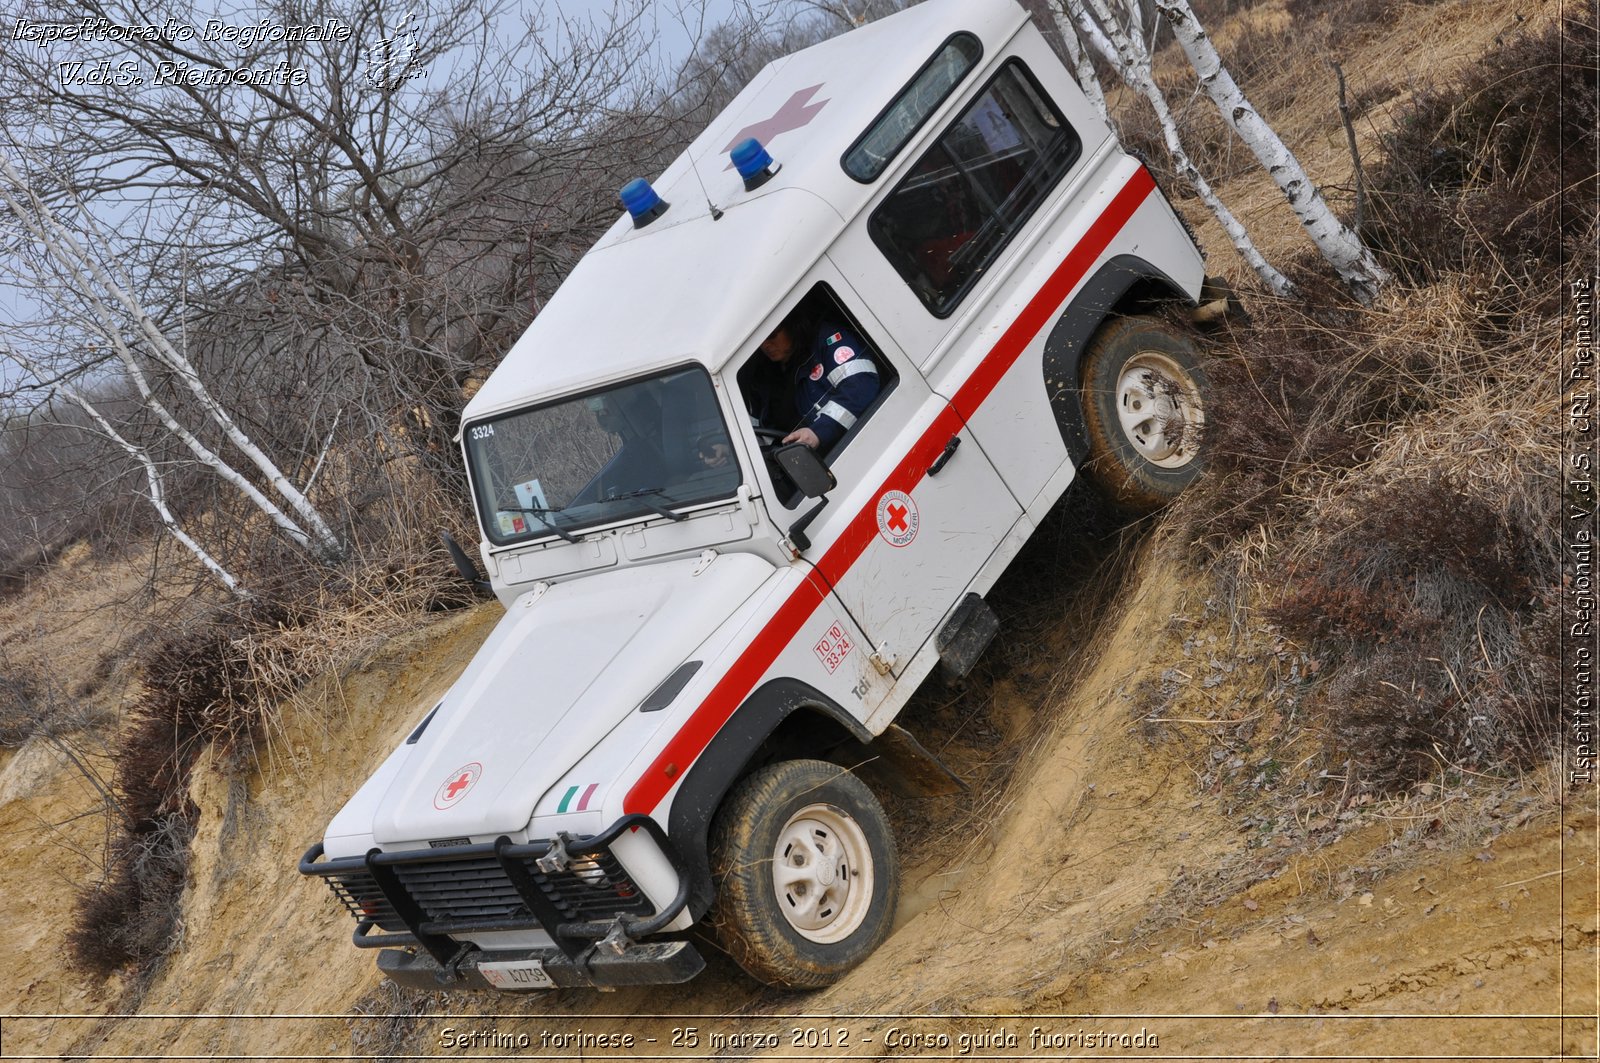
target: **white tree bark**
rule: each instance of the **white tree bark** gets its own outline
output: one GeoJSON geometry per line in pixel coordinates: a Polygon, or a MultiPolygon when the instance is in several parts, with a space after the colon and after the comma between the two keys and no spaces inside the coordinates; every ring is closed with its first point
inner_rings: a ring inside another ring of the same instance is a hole
{"type": "MultiPolygon", "coordinates": [[[[164,527],[185,548],[231,593],[240,598],[253,597],[226,568],[183,528],[167,504],[164,475],[147,449],[132,442],[118,432],[99,408],[69,383],[59,382],[53,387],[85,412],[99,427],[103,434],[141,465],[146,477],[147,487],[146,498],[156,511],[164,527]]],[[[36,375],[42,375],[40,366],[27,356],[8,348],[5,352],[8,358],[36,375]]]]}
{"type": "Polygon", "coordinates": [[[84,325],[102,338],[124,367],[146,405],[201,462],[246,497],[299,546],[329,561],[343,556],[343,545],[316,508],[289,480],[270,457],[244,433],[206,387],[191,362],[172,345],[130,291],[114,279],[54,217],[48,207],[35,195],[9,160],[0,155],[0,200],[64,275],[75,294],[85,302],[94,318],[84,325]],[[146,374],[105,296],[109,296],[134,323],[155,360],[178,378],[234,446],[249,459],[307,527],[309,532],[181,423],[154,394],[146,374]]]}
{"type": "Polygon", "coordinates": [[[1156,0],[1157,10],[1168,20],[1178,41],[1199,76],[1201,84],[1227,124],[1245,142],[1273,178],[1317,247],[1363,303],[1370,303],[1389,276],[1355,234],[1339,220],[1294,155],[1248,101],[1227,69],[1187,0],[1156,0]]]}
{"type": "Polygon", "coordinates": [[[1286,297],[1295,293],[1292,283],[1269,263],[1255,246],[1244,227],[1216,194],[1184,149],[1169,107],[1153,76],[1151,58],[1137,27],[1124,28],[1104,0],[1063,0],[1084,39],[1101,51],[1129,87],[1144,97],[1155,112],[1175,168],[1185,177],[1222,226],[1236,250],[1273,294],[1286,297]]]}
{"type": "Polygon", "coordinates": [[[1091,58],[1080,43],[1078,33],[1061,9],[1052,9],[1052,13],[1074,69],[1076,79],[1083,92],[1105,121],[1109,124],[1111,120],[1103,89],[1095,72],[1091,58]]]}

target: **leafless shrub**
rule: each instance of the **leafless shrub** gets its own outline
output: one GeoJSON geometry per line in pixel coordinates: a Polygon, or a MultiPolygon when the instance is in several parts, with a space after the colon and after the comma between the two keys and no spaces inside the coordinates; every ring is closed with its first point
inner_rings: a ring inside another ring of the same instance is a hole
{"type": "Polygon", "coordinates": [[[1593,8],[1579,6],[1541,33],[1519,35],[1468,68],[1451,82],[1421,93],[1402,111],[1394,131],[1385,137],[1385,159],[1370,175],[1374,209],[1369,237],[1412,282],[1425,283],[1450,272],[1468,272],[1480,277],[1484,299],[1505,315],[1552,310],[1560,288],[1550,281],[1564,262],[1594,270],[1595,200],[1600,196],[1595,161],[1600,112],[1596,70],[1600,70],[1600,37],[1593,8]]]}
{"type": "Polygon", "coordinates": [[[158,818],[145,833],[119,835],[107,855],[111,870],[104,882],[80,896],[75,924],[66,941],[71,957],[87,971],[105,977],[134,968],[144,971],[169,952],[178,933],[181,905],[197,811],[193,808],[158,818]]]}
{"type": "Polygon", "coordinates": [[[16,747],[35,737],[58,743],[80,733],[96,730],[106,722],[106,714],[103,709],[68,693],[58,675],[21,664],[10,655],[0,650],[0,746],[16,747]]]}
{"type": "Polygon", "coordinates": [[[105,878],[82,893],[69,945],[76,961],[101,976],[130,967],[146,969],[164,955],[177,927],[191,841],[200,812],[187,795],[191,772],[202,752],[214,745],[226,753],[247,751],[260,727],[262,704],[255,696],[251,663],[234,634],[240,625],[273,628],[303,619],[287,608],[258,600],[247,605],[225,607],[157,645],[142,659],[146,687],[130,710],[114,753],[117,767],[113,785],[117,831],[107,853],[105,878]]]}
{"type": "Polygon", "coordinates": [[[1263,308],[1253,329],[1234,340],[1237,357],[1213,363],[1212,474],[1176,514],[1184,534],[1254,587],[1263,615],[1319,661],[1318,678],[1309,694],[1336,761],[1349,758],[1361,786],[1387,790],[1417,780],[1441,765],[1526,765],[1547,750],[1554,725],[1552,608],[1559,577],[1556,389],[1524,355],[1543,325],[1535,318],[1509,326],[1480,303],[1472,278],[1456,276],[1395,299],[1382,311],[1280,305],[1263,308]]]}
{"type": "Polygon", "coordinates": [[[263,742],[273,741],[280,705],[311,678],[339,668],[394,633],[415,626],[419,613],[463,605],[475,599],[449,564],[436,534],[441,524],[462,532],[431,477],[418,475],[411,491],[377,495],[351,543],[349,557],[332,572],[294,551],[268,549],[252,557],[250,572],[262,592],[250,602],[221,604],[154,646],[140,661],[144,689],[129,712],[113,753],[117,767],[113,784],[115,828],[103,880],[83,893],[71,942],[72,956],[87,969],[102,974],[125,969],[147,969],[167,953],[178,926],[190,844],[200,812],[188,798],[191,775],[201,756],[210,752],[224,768],[244,772],[252,767],[263,742]]]}

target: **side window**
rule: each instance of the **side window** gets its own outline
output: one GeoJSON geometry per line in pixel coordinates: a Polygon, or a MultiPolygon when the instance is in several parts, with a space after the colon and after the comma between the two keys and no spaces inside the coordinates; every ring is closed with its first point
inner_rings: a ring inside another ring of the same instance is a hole
{"type": "Polygon", "coordinates": [[[961,114],[870,217],[868,227],[873,240],[934,315],[946,317],[1074,163],[1081,152],[1081,142],[1020,62],[1012,59],[961,114]]]}
{"type": "MultiPolygon", "coordinates": [[[[738,371],[737,378],[745,408],[766,451],[788,434],[806,430],[816,437],[816,448],[829,462],[848,445],[896,383],[895,371],[826,284],[817,284],[789,311],[771,335],[761,341],[738,371]]],[[[775,483],[784,489],[788,483],[769,461],[775,483]]]]}
{"type": "Polygon", "coordinates": [[[913,79],[846,152],[842,160],[843,169],[858,182],[869,183],[875,180],[922,125],[955,89],[982,55],[981,42],[970,33],[958,33],[945,42],[913,79]]]}

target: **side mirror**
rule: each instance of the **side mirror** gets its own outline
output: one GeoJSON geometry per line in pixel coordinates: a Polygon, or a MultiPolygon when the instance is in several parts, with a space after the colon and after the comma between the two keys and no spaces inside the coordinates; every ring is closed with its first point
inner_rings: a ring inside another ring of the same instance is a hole
{"type": "Polygon", "coordinates": [[[441,537],[462,580],[472,587],[475,592],[483,596],[493,596],[493,587],[478,568],[476,564],[448,531],[441,530],[441,537]]]}
{"type": "Polygon", "coordinates": [[[833,474],[814,450],[801,442],[778,447],[773,453],[774,460],[804,497],[817,499],[836,487],[836,480],[833,474]]]}

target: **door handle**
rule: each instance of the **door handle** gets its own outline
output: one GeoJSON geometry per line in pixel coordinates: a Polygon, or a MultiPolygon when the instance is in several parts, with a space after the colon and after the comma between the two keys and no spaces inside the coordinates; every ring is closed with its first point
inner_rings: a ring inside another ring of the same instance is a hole
{"type": "Polygon", "coordinates": [[[957,434],[949,440],[940,455],[927,470],[927,475],[931,476],[935,475],[945,467],[955,453],[961,443],[961,437],[957,434]]]}

